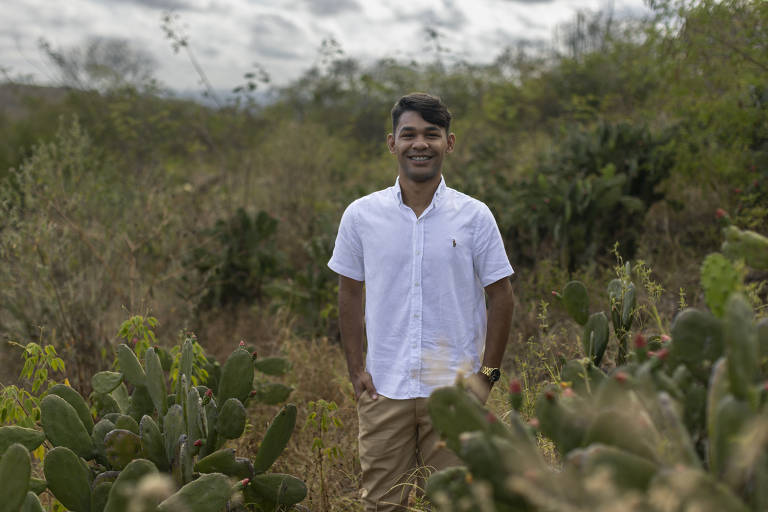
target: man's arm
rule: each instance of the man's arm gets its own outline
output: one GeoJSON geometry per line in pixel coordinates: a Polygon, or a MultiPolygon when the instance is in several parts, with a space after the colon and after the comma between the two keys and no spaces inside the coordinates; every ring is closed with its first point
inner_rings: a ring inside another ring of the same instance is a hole
{"type": "Polygon", "coordinates": [[[509,278],[506,277],[485,287],[488,298],[488,313],[486,341],[482,365],[494,368],[500,367],[508,339],[514,306],[514,295],[509,278]]]}
{"type": "MultiPolygon", "coordinates": [[[[509,278],[506,277],[485,287],[486,292],[488,296],[487,327],[486,341],[482,365],[493,368],[497,368],[501,365],[509,334],[514,304],[514,296],[509,278]]],[[[478,373],[472,375],[467,382],[470,389],[483,404],[487,401],[492,386],[487,376],[478,373]]]]}
{"type": "Polygon", "coordinates": [[[339,310],[339,321],[342,345],[346,356],[348,370],[353,387],[356,401],[360,396],[365,389],[373,399],[377,399],[377,393],[370,375],[365,369],[365,361],[363,353],[363,331],[364,327],[363,318],[363,282],[340,275],[338,300],[339,310]]]}

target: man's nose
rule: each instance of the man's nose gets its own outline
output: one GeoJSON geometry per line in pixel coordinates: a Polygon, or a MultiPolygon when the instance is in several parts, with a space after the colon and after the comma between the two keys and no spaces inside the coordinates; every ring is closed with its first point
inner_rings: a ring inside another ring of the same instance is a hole
{"type": "Polygon", "coordinates": [[[424,149],[428,148],[428,145],[424,139],[420,138],[418,138],[413,144],[413,148],[416,149],[424,149]]]}

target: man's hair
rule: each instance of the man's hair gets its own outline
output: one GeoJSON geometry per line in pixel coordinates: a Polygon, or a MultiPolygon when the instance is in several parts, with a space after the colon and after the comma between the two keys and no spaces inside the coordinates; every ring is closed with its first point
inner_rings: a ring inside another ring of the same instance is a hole
{"type": "Polygon", "coordinates": [[[411,111],[419,113],[423,119],[429,123],[433,124],[445,129],[447,134],[450,130],[451,114],[439,97],[417,92],[418,93],[411,93],[400,98],[393,107],[391,113],[392,119],[393,133],[396,132],[398,123],[401,116],[404,112],[411,111]]]}

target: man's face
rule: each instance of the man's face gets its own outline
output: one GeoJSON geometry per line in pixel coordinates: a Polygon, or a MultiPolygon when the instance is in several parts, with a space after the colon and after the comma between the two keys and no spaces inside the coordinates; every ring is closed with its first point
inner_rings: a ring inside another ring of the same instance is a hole
{"type": "Polygon", "coordinates": [[[400,117],[394,134],[387,135],[387,141],[390,152],[396,156],[398,161],[401,180],[406,179],[420,183],[429,181],[440,175],[444,156],[453,150],[455,139],[454,134],[447,134],[443,128],[425,121],[419,113],[414,111],[406,111],[400,117]]]}

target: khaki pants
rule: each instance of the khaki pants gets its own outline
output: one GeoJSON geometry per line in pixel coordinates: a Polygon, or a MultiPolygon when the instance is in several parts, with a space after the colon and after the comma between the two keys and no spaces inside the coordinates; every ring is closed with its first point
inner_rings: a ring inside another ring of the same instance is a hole
{"type": "Polygon", "coordinates": [[[423,489],[425,478],[429,472],[463,464],[450,449],[438,444],[439,436],[432,426],[427,409],[427,398],[420,398],[400,400],[390,399],[379,395],[375,401],[364,391],[358,400],[359,434],[359,449],[362,472],[362,496],[366,512],[406,510],[409,495],[415,484],[423,489]]]}

